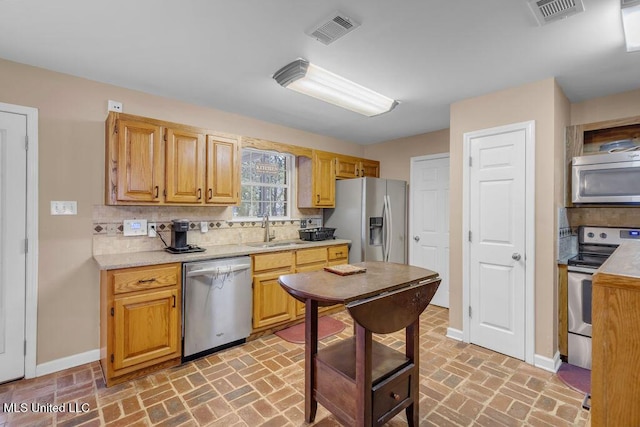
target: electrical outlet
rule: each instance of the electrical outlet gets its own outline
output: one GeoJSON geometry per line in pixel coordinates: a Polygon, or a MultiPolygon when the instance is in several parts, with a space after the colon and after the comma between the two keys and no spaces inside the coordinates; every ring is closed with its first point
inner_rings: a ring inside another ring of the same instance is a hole
{"type": "Polygon", "coordinates": [[[201,233],[207,233],[209,229],[208,228],[208,222],[204,221],[203,221],[201,222],[200,223],[200,229],[201,233]]]}
{"type": "Polygon", "coordinates": [[[302,229],[306,228],[307,224],[307,220],[305,219],[301,219],[300,222],[300,228],[302,229]]]}
{"type": "Polygon", "coordinates": [[[157,236],[156,227],[156,223],[148,223],[147,226],[147,231],[148,237],[155,237],[157,236]]]}
{"type": "Polygon", "coordinates": [[[119,113],[123,112],[123,105],[121,102],[110,100],[108,100],[108,111],[119,112],[119,113]]]}

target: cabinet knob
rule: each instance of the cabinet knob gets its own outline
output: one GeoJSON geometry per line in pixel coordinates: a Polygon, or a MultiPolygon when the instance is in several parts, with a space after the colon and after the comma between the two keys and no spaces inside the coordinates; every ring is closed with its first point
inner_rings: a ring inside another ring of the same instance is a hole
{"type": "Polygon", "coordinates": [[[154,198],[158,198],[159,196],[159,187],[157,186],[155,186],[155,189],[154,198]]]}
{"type": "Polygon", "coordinates": [[[209,188],[208,191],[208,197],[210,201],[212,198],[212,188],[209,188]]]}
{"type": "Polygon", "coordinates": [[[390,395],[391,398],[397,401],[401,400],[400,399],[400,396],[396,393],[395,392],[391,392],[390,395]]]}
{"type": "Polygon", "coordinates": [[[517,260],[515,261],[519,261],[521,259],[521,255],[518,253],[513,253],[512,255],[512,259],[517,260]]]}
{"type": "Polygon", "coordinates": [[[317,194],[317,203],[321,202],[320,201],[320,196],[321,195],[317,194]]]}
{"type": "Polygon", "coordinates": [[[197,199],[200,200],[201,200],[202,196],[202,190],[200,187],[197,191],[197,199]]]}
{"type": "Polygon", "coordinates": [[[359,171],[360,170],[356,169],[356,176],[359,176],[359,171]]]}
{"type": "Polygon", "coordinates": [[[420,238],[421,237],[417,235],[413,237],[414,241],[419,242],[420,238]]]}

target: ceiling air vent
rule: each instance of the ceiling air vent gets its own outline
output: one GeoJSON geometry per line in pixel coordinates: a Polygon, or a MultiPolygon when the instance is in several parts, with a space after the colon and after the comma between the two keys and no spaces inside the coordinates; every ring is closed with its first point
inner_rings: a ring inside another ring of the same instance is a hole
{"type": "Polygon", "coordinates": [[[532,11],[539,25],[544,25],[570,16],[584,11],[584,5],[582,0],[529,0],[528,4],[532,11]]]}
{"type": "Polygon", "coordinates": [[[325,19],[319,24],[306,33],[327,46],[360,26],[360,24],[354,21],[340,12],[336,12],[325,19]]]}

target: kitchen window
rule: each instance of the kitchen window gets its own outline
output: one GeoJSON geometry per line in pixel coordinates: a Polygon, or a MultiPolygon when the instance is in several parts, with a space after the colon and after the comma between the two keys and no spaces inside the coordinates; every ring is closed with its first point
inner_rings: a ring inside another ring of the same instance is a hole
{"type": "Polygon", "coordinates": [[[291,154],[247,148],[243,148],[242,152],[241,167],[241,198],[239,206],[233,207],[233,216],[235,220],[248,219],[254,219],[268,214],[270,218],[290,219],[291,196],[292,192],[291,186],[292,166],[294,158],[291,154]]]}

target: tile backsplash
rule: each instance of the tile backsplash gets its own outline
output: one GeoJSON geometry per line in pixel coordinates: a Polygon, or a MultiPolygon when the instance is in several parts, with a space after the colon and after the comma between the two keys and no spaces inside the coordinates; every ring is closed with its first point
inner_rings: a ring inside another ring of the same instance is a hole
{"type": "MultiPolygon", "coordinates": [[[[92,229],[93,237],[93,254],[97,255],[159,250],[165,247],[160,237],[153,238],[146,236],[123,237],[123,219],[145,219],[149,222],[156,222],[156,228],[166,243],[171,244],[171,219],[185,218],[190,221],[187,239],[188,243],[203,246],[249,243],[262,241],[264,237],[261,217],[248,221],[231,221],[231,208],[224,207],[116,206],[94,205],[92,229]],[[200,232],[200,222],[208,222],[208,232],[204,233],[200,232]]],[[[308,228],[322,226],[321,210],[310,210],[310,216],[295,219],[270,221],[270,229],[275,232],[276,241],[299,238],[300,219],[306,219],[308,228]]]]}
{"type": "Polygon", "coordinates": [[[621,227],[640,227],[640,207],[575,207],[566,209],[569,222],[572,228],[576,228],[581,225],[594,226],[621,227]]]}
{"type": "Polygon", "coordinates": [[[558,221],[557,228],[558,232],[557,245],[557,255],[558,259],[565,259],[574,255],[577,251],[577,237],[573,232],[569,222],[566,208],[560,208],[558,211],[558,221]]]}

